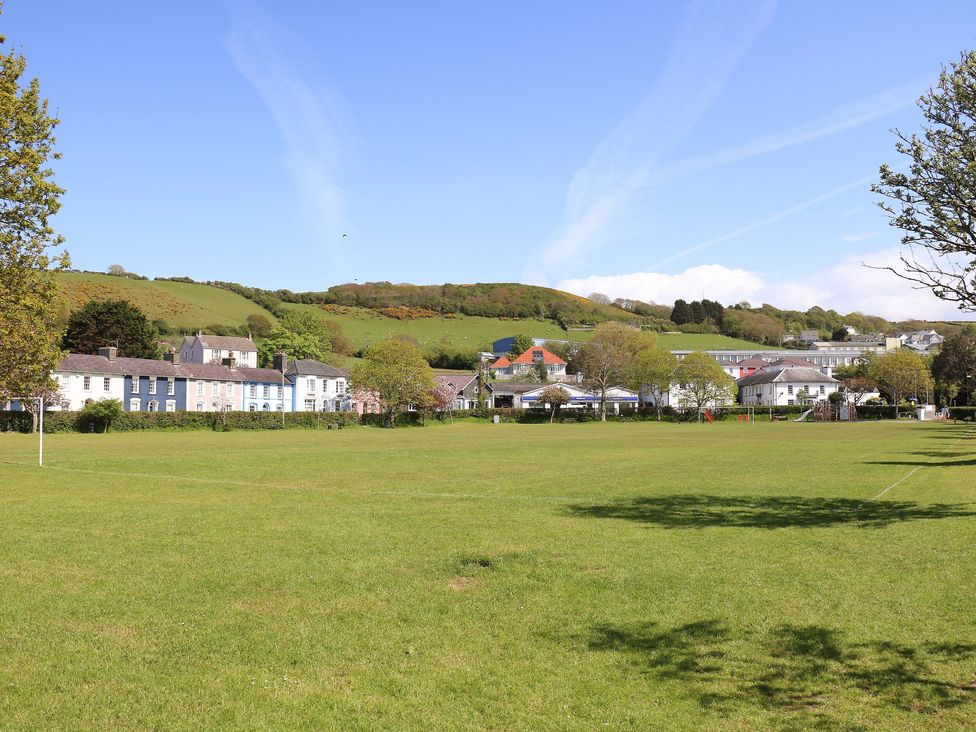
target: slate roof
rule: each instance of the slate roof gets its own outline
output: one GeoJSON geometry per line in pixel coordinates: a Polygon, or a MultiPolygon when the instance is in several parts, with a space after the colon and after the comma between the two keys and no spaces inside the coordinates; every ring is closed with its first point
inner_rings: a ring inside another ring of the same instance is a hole
{"type": "Polygon", "coordinates": [[[245,381],[254,382],[280,384],[282,380],[282,372],[273,369],[246,367],[239,366],[234,370],[243,377],[245,381]]]}
{"type": "Polygon", "coordinates": [[[90,373],[98,373],[118,375],[131,375],[165,377],[174,378],[180,375],[176,367],[170,362],[161,360],[121,357],[111,360],[101,355],[75,354],[69,354],[60,362],[57,372],[90,373]]]}
{"type": "Polygon", "coordinates": [[[736,382],[739,387],[758,384],[777,383],[840,383],[836,380],[813,368],[786,366],[781,368],[768,368],[740,378],[736,382]]]}
{"type": "Polygon", "coordinates": [[[434,379],[437,386],[446,386],[452,383],[457,392],[461,392],[477,378],[477,373],[459,373],[457,374],[435,374],[434,379]]]}
{"type": "Polygon", "coordinates": [[[788,358],[782,358],[767,364],[766,366],[770,368],[787,367],[797,367],[819,369],[816,365],[809,361],[804,359],[787,357],[788,358]]]}
{"type": "Polygon", "coordinates": [[[512,362],[514,364],[533,364],[538,362],[533,360],[533,352],[542,351],[542,363],[550,365],[566,365],[565,361],[557,356],[547,349],[541,346],[534,346],[527,350],[512,362]]]}
{"type": "Polygon", "coordinates": [[[297,359],[290,362],[285,373],[292,375],[317,376],[332,378],[345,378],[348,374],[343,370],[338,368],[324,363],[309,359],[297,359]]]}
{"type": "Polygon", "coordinates": [[[219,364],[214,364],[184,363],[177,367],[180,375],[190,378],[213,381],[233,381],[240,382],[244,380],[242,376],[229,368],[219,364]]]}
{"type": "Polygon", "coordinates": [[[495,381],[491,385],[495,393],[508,394],[520,394],[549,386],[562,384],[544,383],[538,382],[534,383],[507,381],[495,381]]]}
{"type": "Polygon", "coordinates": [[[768,360],[756,357],[750,357],[733,365],[742,368],[748,368],[759,369],[767,367],[769,364],[768,360]]]}
{"type": "Polygon", "coordinates": [[[198,339],[205,348],[224,350],[241,351],[257,351],[256,346],[250,338],[241,337],[209,335],[202,334],[195,336],[186,336],[182,345],[184,347],[191,344],[198,339]]]}

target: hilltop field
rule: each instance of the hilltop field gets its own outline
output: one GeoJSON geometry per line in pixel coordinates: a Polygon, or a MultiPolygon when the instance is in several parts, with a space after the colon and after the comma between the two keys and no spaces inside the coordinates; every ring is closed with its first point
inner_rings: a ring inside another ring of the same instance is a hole
{"type": "MultiPolygon", "coordinates": [[[[262,315],[275,324],[276,319],[273,313],[240,294],[206,284],[156,280],[143,280],[98,274],[69,272],[58,274],[65,310],[77,309],[90,299],[126,299],[138,306],[150,319],[163,321],[174,330],[206,331],[209,326],[240,327],[250,315],[262,315]]],[[[373,342],[399,334],[410,335],[424,347],[442,344],[462,349],[480,350],[489,348],[494,340],[522,333],[543,338],[584,341],[590,337],[590,330],[565,330],[552,320],[533,318],[511,318],[458,315],[450,317],[427,317],[401,321],[381,314],[378,310],[364,307],[330,306],[274,301],[271,305],[280,310],[305,310],[338,323],[354,349],[360,349],[373,342]]],[[[661,345],[675,349],[734,348],[766,348],[758,344],[717,334],[660,334],[661,345]]],[[[167,338],[174,343],[180,340],[177,334],[167,338]]]]}
{"type": "Polygon", "coordinates": [[[809,729],[968,730],[976,726],[976,533],[976,437],[971,426],[891,421],[875,423],[456,425],[388,430],[83,434],[49,435],[46,468],[36,468],[36,436],[0,433],[0,715],[4,729],[629,729],[710,730],[809,729]]]}

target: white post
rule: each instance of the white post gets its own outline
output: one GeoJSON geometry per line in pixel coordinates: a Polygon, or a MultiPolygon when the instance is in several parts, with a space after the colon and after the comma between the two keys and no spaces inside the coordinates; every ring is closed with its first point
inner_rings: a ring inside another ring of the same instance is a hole
{"type": "Polygon", "coordinates": [[[44,423],[44,402],[43,397],[39,397],[39,467],[43,467],[43,445],[44,423]]]}

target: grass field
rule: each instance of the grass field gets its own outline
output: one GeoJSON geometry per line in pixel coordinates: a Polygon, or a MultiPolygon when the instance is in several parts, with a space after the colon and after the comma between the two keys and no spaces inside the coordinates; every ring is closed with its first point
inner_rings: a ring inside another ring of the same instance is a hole
{"type": "Polygon", "coordinates": [[[34,468],[36,437],[0,433],[0,727],[7,729],[732,729],[972,729],[976,721],[976,437],[960,426],[915,423],[662,425],[648,424],[508,425],[463,424],[395,430],[361,428],[336,432],[49,435],[46,468],[34,468]]]}
{"type": "Polygon", "coordinates": [[[139,280],[105,275],[67,272],[58,274],[59,287],[69,309],[77,309],[92,299],[125,299],[136,305],[152,320],[164,319],[173,327],[196,329],[212,325],[238,326],[244,324],[250,314],[261,314],[274,323],[274,316],[248,299],[226,290],[205,285],[167,281],[139,280]]]}

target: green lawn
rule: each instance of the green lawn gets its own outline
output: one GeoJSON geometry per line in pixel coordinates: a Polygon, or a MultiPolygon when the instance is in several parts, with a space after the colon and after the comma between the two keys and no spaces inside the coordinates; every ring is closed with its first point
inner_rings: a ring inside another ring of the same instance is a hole
{"type": "Polygon", "coordinates": [[[46,468],[34,467],[36,437],[0,433],[0,727],[6,729],[635,729],[972,729],[976,721],[976,437],[960,426],[910,423],[699,425],[585,423],[573,425],[462,424],[392,430],[48,435],[46,468]]]}

